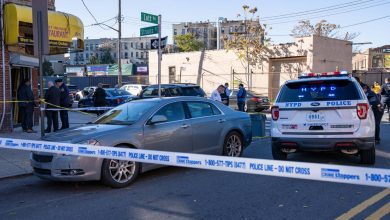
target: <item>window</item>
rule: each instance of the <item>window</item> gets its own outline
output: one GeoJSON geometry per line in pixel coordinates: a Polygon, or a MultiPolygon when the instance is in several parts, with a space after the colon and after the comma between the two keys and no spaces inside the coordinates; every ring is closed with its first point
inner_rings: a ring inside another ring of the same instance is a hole
{"type": "Polygon", "coordinates": [[[170,96],[179,96],[180,94],[178,90],[178,88],[170,88],[168,89],[170,93],[170,96]]]}
{"type": "Polygon", "coordinates": [[[182,29],[181,32],[182,35],[185,35],[185,29],[182,29]]]}
{"type": "Polygon", "coordinates": [[[124,104],[109,111],[100,117],[94,122],[92,123],[97,124],[103,124],[124,125],[128,125],[132,124],[137,121],[153,107],[157,104],[154,102],[147,102],[133,101],[135,102],[131,102],[124,104]]]}
{"type": "Polygon", "coordinates": [[[124,54],[125,59],[128,59],[128,52],[125,52],[125,56],[124,54]]]}
{"type": "Polygon", "coordinates": [[[115,53],[113,53],[113,57],[116,59],[117,58],[117,54],[115,53]]]}
{"type": "Polygon", "coordinates": [[[86,44],[85,46],[85,50],[88,51],[89,49],[89,44],[86,44]]]}
{"type": "Polygon", "coordinates": [[[211,104],[213,111],[214,115],[221,115],[222,114],[220,110],[215,106],[212,104],[211,104]]]}
{"type": "Polygon", "coordinates": [[[192,118],[194,118],[205,117],[214,115],[213,109],[209,103],[203,102],[188,102],[187,105],[190,112],[192,118]]]}
{"type": "Polygon", "coordinates": [[[87,53],[85,55],[85,57],[88,61],[89,57],[89,54],[87,53]]]}
{"type": "Polygon", "coordinates": [[[91,43],[90,48],[91,51],[94,50],[94,45],[92,44],[91,43]]]}
{"type": "Polygon", "coordinates": [[[140,48],[143,49],[144,44],[141,42],[140,44],[140,48]]]}
{"type": "Polygon", "coordinates": [[[116,43],[113,43],[113,47],[116,48],[116,43]]]}
{"type": "MultiPolygon", "coordinates": [[[[142,94],[143,99],[144,98],[157,97],[158,95],[158,90],[157,88],[153,88],[149,87],[150,88],[146,88],[142,94]]],[[[164,88],[162,88],[161,91],[162,94],[165,94],[166,92],[164,88]]]]}
{"type": "Polygon", "coordinates": [[[141,59],[145,58],[144,57],[144,52],[141,52],[141,59]]]}
{"type": "Polygon", "coordinates": [[[96,54],[96,58],[98,59],[99,58],[99,54],[97,52],[96,54]]]}
{"type": "Polygon", "coordinates": [[[288,83],[282,88],[277,102],[304,102],[315,101],[338,100],[356,100],[360,99],[359,93],[354,83],[347,80],[328,80],[324,81],[314,81],[304,82],[288,83]]]}
{"type": "Polygon", "coordinates": [[[184,120],[185,118],[185,113],[182,102],[176,102],[167,105],[160,109],[155,115],[162,115],[166,117],[167,117],[169,123],[170,122],[184,120]]]}
{"type": "Polygon", "coordinates": [[[131,58],[133,58],[133,52],[130,53],[131,58]]]}
{"type": "Polygon", "coordinates": [[[225,28],[223,26],[221,29],[221,33],[224,34],[225,30],[225,28]]]}
{"type": "Polygon", "coordinates": [[[144,53],[146,54],[146,58],[150,57],[149,56],[149,53],[148,52],[144,53]]]}
{"type": "Polygon", "coordinates": [[[139,56],[139,53],[137,51],[136,53],[136,58],[140,57],[139,56]]]}
{"type": "Polygon", "coordinates": [[[133,42],[130,43],[131,48],[133,48],[133,42]]]}
{"type": "Polygon", "coordinates": [[[128,48],[128,44],[126,43],[124,43],[124,49],[127,50],[128,48]]]}
{"type": "Polygon", "coordinates": [[[177,29],[174,29],[173,34],[173,35],[177,35],[177,29]]]}
{"type": "Polygon", "coordinates": [[[149,43],[147,41],[145,44],[145,49],[151,49],[149,47],[149,43]]]}
{"type": "Polygon", "coordinates": [[[136,49],[139,49],[139,46],[137,41],[135,45],[136,49]]]}

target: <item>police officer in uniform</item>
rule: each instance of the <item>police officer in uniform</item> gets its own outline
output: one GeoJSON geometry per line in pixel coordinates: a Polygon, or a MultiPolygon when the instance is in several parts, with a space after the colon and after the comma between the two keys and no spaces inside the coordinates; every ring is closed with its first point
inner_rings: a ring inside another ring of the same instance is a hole
{"type": "Polygon", "coordinates": [[[33,92],[31,88],[31,84],[30,79],[24,79],[22,83],[18,89],[18,95],[17,93],[18,100],[18,104],[21,116],[21,120],[23,132],[31,133],[35,133],[37,132],[33,130],[33,123],[34,101],[34,97],[33,92]]]}
{"type": "MultiPolygon", "coordinates": [[[[48,89],[45,94],[45,102],[47,103],[46,108],[49,109],[57,109],[60,104],[60,90],[56,87],[52,81],[48,81],[48,89]]],[[[59,127],[58,116],[58,111],[56,110],[46,110],[45,113],[47,117],[47,127],[45,131],[45,133],[50,133],[51,131],[52,125],[54,130],[52,131],[57,132],[59,127]]]]}
{"type": "MultiPolygon", "coordinates": [[[[60,106],[64,108],[68,108],[69,106],[70,101],[69,96],[69,91],[68,87],[64,84],[62,79],[56,79],[55,81],[56,85],[60,90],[60,106]]],[[[66,110],[62,110],[61,109],[60,114],[61,124],[62,122],[61,130],[69,128],[69,124],[68,111],[66,110]]]]}
{"type": "MultiPolygon", "coordinates": [[[[387,108],[389,108],[390,106],[390,82],[389,78],[385,78],[385,84],[382,85],[381,90],[381,104],[387,108]]],[[[390,122],[390,110],[389,113],[389,119],[388,119],[390,122]]]]}
{"type": "Polygon", "coordinates": [[[373,111],[375,119],[375,141],[376,143],[380,143],[380,125],[383,114],[383,109],[380,101],[377,95],[371,90],[369,88],[366,84],[365,86],[364,84],[363,89],[368,99],[373,111]]]}

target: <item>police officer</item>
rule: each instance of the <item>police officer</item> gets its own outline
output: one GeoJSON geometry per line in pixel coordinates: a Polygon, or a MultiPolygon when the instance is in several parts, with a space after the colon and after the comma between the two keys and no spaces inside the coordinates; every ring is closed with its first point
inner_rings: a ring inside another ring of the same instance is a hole
{"type": "Polygon", "coordinates": [[[229,104],[230,100],[231,92],[229,88],[229,84],[227,83],[225,83],[224,87],[224,91],[221,95],[222,102],[227,106],[229,106],[230,102],[229,104]]]}
{"type": "Polygon", "coordinates": [[[18,104],[21,115],[21,120],[23,132],[31,133],[35,133],[37,132],[33,130],[33,121],[34,101],[34,97],[33,92],[31,88],[31,84],[30,79],[24,79],[22,83],[18,89],[18,95],[17,93],[18,100],[18,104]]]}
{"type": "Polygon", "coordinates": [[[247,94],[246,89],[245,89],[243,84],[239,84],[239,90],[237,94],[237,101],[238,109],[239,111],[243,111],[244,113],[245,109],[246,99],[247,94]]]}
{"type": "MultiPolygon", "coordinates": [[[[389,78],[385,78],[385,85],[384,83],[381,87],[381,102],[382,106],[385,106],[385,108],[389,108],[390,106],[390,82],[389,78]]],[[[388,119],[390,122],[390,110],[389,113],[389,119],[388,119]]]]}
{"type": "MultiPolygon", "coordinates": [[[[64,108],[68,108],[69,106],[70,101],[69,96],[69,91],[68,87],[64,84],[62,79],[56,79],[55,81],[56,85],[60,90],[60,106],[64,108]]],[[[63,109],[60,112],[60,117],[62,125],[60,129],[65,129],[69,128],[69,124],[68,111],[63,109]]]]}
{"type": "MultiPolygon", "coordinates": [[[[98,88],[95,90],[93,95],[94,107],[101,107],[106,106],[106,95],[107,97],[105,90],[103,89],[103,85],[104,84],[100,83],[98,84],[98,88]]],[[[103,114],[104,111],[97,111],[97,115],[99,115],[103,114]]]]}
{"type": "Polygon", "coordinates": [[[221,94],[225,93],[224,92],[225,87],[223,85],[219,85],[216,90],[214,90],[211,94],[211,95],[210,99],[214,101],[222,102],[222,99],[221,94]]]}
{"type": "Polygon", "coordinates": [[[363,89],[369,101],[369,103],[372,107],[375,119],[375,141],[376,143],[380,143],[380,124],[383,114],[383,109],[380,101],[377,95],[371,90],[369,88],[367,85],[363,85],[363,89]]]}
{"type": "MultiPolygon", "coordinates": [[[[60,104],[60,90],[56,87],[52,81],[48,81],[48,89],[45,94],[45,102],[47,103],[46,108],[47,109],[57,109],[60,104]]],[[[47,128],[45,129],[45,133],[50,133],[51,131],[52,126],[53,126],[53,130],[54,132],[58,131],[59,126],[58,117],[58,111],[56,110],[47,110],[45,111],[47,118],[47,128]]]]}

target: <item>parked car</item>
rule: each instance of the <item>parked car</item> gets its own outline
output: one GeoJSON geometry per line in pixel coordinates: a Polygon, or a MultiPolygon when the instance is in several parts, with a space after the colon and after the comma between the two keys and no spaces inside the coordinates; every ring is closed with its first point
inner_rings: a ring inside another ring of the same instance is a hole
{"type": "MultiPolygon", "coordinates": [[[[166,97],[185,96],[189,96],[206,97],[206,95],[202,88],[200,86],[193,84],[162,84],[161,87],[161,93],[162,97],[166,97]]],[[[142,99],[149,98],[153,98],[158,97],[158,85],[151,85],[147,87],[146,87],[141,93],[139,97],[142,99]]]]}
{"type": "MultiPolygon", "coordinates": [[[[236,111],[222,104],[207,99],[196,97],[174,97],[158,99],[159,98],[137,100],[123,104],[105,113],[92,123],[58,132],[44,137],[45,141],[73,143],[153,150],[208,154],[232,156],[233,157],[240,157],[243,151],[252,141],[251,122],[248,114],[236,111]]],[[[162,165],[107,159],[76,156],[38,152],[33,152],[30,159],[34,174],[42,178],[65,181],[77,181],[100,180],[105,184],[114,187],[125,187],[135,180],[140,173],[163,166],[162,165]]]]}
{"type": "Polygon", "coordinates": [[[127,84],[123,85],[120,89],[122,89],[127,91],[133,95],[135,96],[139,96],[142,91],[143,90],[147,87],[148,87],[147,85],[137,84],[127,84]]]}
{"type": "Polygon", "coordinates": [[[300,151],[332,151],[341,152],[348,155],[360,156],[360,162],[363,164],[375,164],[375,118],[367,98],[359,82],[352,77],[349,77],[347,72],[326,72],[324,73],[310,73],[300,75],[298,80],[291,80],[286,82],[282,87],[271,110],[272,120],[271,126],[272,146],[272,154],[274,159],[283,160],[287,159],[289,154],[300,151]]]}
{"type": "MultiPolygon", "coordinates": [[[[124,90],[120,89],[108,88],[110,89],[105,89],[106,95],[107,93],[106,100],[106,106],[117,106],[126,102],[130,101],[130,100],[135,97],[128,92],[124,90]]],[[[80,108],[85,107],[90,107],[94,106],[93,96],[93,92],[86,97],[82,98],[78,103],[78,107],[80,108]]]]}
{"type": "MultiPolygon", "coordinates": [[[[245,111],[248,112],[260,112],[270,108],[270,102],[268,97],[264,95],[261,95],[251,91],[247,91],[247,99],[245,107],[245,111]]],[[[229,106],[230,106],[234,109],[238,109],[237,102],[237,96],[238,90],[232,90],[232,94],[230,97],[229,102],[229,106]]]]}
{"type": "Polygon", "coordinates": [[[95,86],[91,86],[93,87],[86,87],[82,90],[77,92],[75,96],[75,100],[79,101],[81,99],[85,97],[86,97],[94,92],[97,87],[95,86]]]}

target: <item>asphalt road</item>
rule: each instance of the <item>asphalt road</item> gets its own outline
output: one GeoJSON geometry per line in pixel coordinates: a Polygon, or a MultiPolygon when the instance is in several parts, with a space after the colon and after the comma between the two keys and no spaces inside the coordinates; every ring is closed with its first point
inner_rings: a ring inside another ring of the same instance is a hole
{"type": "MultiPolygon", "coordinates": [[[[0,219],[92,219],[96,220],[101,219],[334,219],[341,216],[343,220],[349,217],[356,219],[363,219],[370,216],[376,218],[390,211],[390,189],[324,182],[223,172],[191,169],[174,167],[166,167],[143,174],[133,185],[123,189],[113,189],[103,186],[99,182],[65,183],[41,180],[33,176],[2,180],[0,182],[0,219]]],[[[350,165],[356,166],[358,158],[332,153],[302,153],[290,156],[289,160],[350,165]]],[[[390,133],[390,123],[384,123],[382,131],[383,142],[378,146],[377,161],[375,167],[390,168],[390,133]]],[[[269,140],[263,140],[254,142],[245,152],[244,157],[271,159],[269,140]]],[[[390,219],[390,215],[386,214],[382,219],[390,219]]]]}

